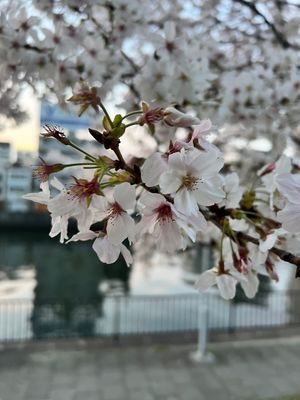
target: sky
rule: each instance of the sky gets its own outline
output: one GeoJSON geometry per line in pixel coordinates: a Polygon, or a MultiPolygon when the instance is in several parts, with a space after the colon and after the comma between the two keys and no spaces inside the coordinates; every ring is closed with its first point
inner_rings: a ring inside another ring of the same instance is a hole
{"type": "Polygon", "coordinates": [[[33,94],[31,89],[26,89],[22,94],[20,103],[25,111],[28,113],[29,117],[24,123],[14,127],[5,127],[0,133],[0,142],[11,142],[17,151],[37,151],[38,147],[38,140],[40,128],[39,122],[40,116],[40,104],[37,98],[33,94]]]}

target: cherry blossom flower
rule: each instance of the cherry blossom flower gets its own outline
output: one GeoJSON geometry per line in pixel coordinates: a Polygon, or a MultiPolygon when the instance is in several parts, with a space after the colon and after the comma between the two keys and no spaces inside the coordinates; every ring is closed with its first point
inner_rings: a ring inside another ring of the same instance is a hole
{"type": "Polygon", "coordinates": [[[160,176],[159,183],[162,193],[174,195],[174,204],[179,211],[188,216],[198,212],[198,204],[204,206],[209,206],[220,202],[224,197],[224,192],[222,189],[222,181],[218,173],[223,165],[223,160],[220,156],[220,154],[213,151],[208,152],[204,152],[196,150],[192,152],[186,152],[182,151],[170,155],[168,161],[168,169],[160,176]]]}
{"type": "Polygon", "coordinates": [[[253,298],[257,292],[259,284],[257,273],[253,268],[251,261],[249,259],[246,261],[235,257],[235,261],[231,260],[228,255],[224,263],[220,261],[222,268],[214,267],[202,273],[195,284],[196,288],[204,292],[208,290],[212,286],[217,285],[221,295],[225,300],[231,299],[235,296],[236,290],[236,284],[239,282],[246,295],[249,298],[253,298]]]}
{"type": "Polygon", "coordinates": [[[116,245],[110,242],[108,236],[101,232],[94,232],[89,230],[85,232],[80,232],[72,236],[72,237],[68,242],[84,241],[91,240],[95,239],[92,247],[101,262],[109,264],[116,262],[121,253],[128,267],[132,264],[133,260],[131,253],[125,245],[121,243],[116,245]]]}
{"type": "Polygon", "coordinates": [[[97,210],[96,214],[99,220],[107,219],[106,229],[108,238],[111,243],[115,245],[120,245],[127,237],[131,243],[135,238],[135,224],[133,218],[126,211],[133,211],[135,206],[135,188],[127,182],[123,183],[118,185],[114,190],[113,197],[113,201],[109,202],[105,197],[98,197],[93,199],[91,205],[97,210]]]}
{"type": "Polygon", "coordinates": [[[69,190],[56,178],[51,181],[51,185],[61,192],[59,194],[49,200],[48,205],[48,209],[53,218],[58,217],[63,217],[67,220],[72,217],[76,218],[78,225],[78,229],[81,231],[86,231],[95,220],[95,212],[89,205],[93,198],[99,196],[99,187],[95,180],[90,181],[82,179],[78,180],[75,184],[71,186],[69,190]]]}
{"type": "Polygon", "coordinates": [[[223,177],[223,189],[225,193],[225,197],[223,201],[219,203],[219,206],[223,206],[227,208],[237,208],[242,197],[243,192],[243,188],[240,187],[239,182],[239,178],[237,174],[236,173],[232,173],[223,177]]]}
{"type": "MultiPolygon", "coordinates": [[[[63,243],[68,237],[67,231],[68,229],[68,215],[62,215],[64,216],[57,215],[55,216],[51,214],[51,224],[52,226],[49,235],[50,237],[54,237],[60,234],[60,242],[63,243]]],[[[39,203],[40,204],[48,205],[51,199],[50,196],[50,192],[48,180],[40,184],[41,191],[37,193],[30,193],[23,196],[24,199],[39,203]]],[[[55,186],[60,185],[60,183],[55,177],[52,184],[55,186]]]]}
{"type": "Polygon", "coordinates": [[[202,214],[198,212],[197,215],[186,220],[185,216],[180,214],[175,208],[172,203],[168,202],[162,195],[146,192],[144,192],[139,201],[142,206],[142,218],[137,226],[137,230],[140,236],[141,235],[147,232],[151,233],[157,240],[159,248],[168,252],[172,252],[178,249],[183,249],[185,246],[184,233],[193,241],[195,241],[197,232],[206,228],[206,222],[202,214]]]}
{"type": "Polygon", "coordinates": [[[141,235],[147,231],[160,239],[158,242],[160,247],[164,250],[171,251],[175,249],[186,247],[186,236],[195,243],[197,233],[204,230],[207,226],[206,220],[200,212],[193,216],[187,217],[178,212],[172,203],[168,202],[162,195],[145,192],[141,197],[140,202],[143,207],[142,213],[143,215],[142,219],[138,225],[138,230],[141,235]]]}
{"type": "Polygon", "coordinates": [[[199,291],[206,292],[211,286],[217,285],[218,288],[222,297],[227,300],[234,298],[236,290],[237,279],[229,274],[225,273],[218,274],[218,268],[214,267],[214,268],[208,270],[202,273],[197,281],[196,280],[195,286],[199,291]]]}

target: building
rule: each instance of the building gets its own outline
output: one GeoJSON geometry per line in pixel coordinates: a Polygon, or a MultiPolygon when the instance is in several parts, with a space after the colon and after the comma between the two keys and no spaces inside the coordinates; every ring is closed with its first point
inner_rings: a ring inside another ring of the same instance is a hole
{"type": "Polygon", "coordinates": [[[36,157],[37,157],[35,152],[30,151],[18,151],[17,156],[17,160],[18,164],[20,164],[24,166],[31,167],[36,164],[35,163],[36,157]]]}
{"type": "MultiPolygon", "coordinates": [[[[90,118],[84,117],[79,118],[76,113],[75,109],[73,113],[69,113],[57,106],[44,103],[42,103],[41,110],[41,119],[40,121],[41,127],[48,124],[52,126],[56,126],[63,130],[65,134],[73,143],[91,153],[95,153],[95,145],[92,140],[88,140],[90,136],[87,129],[91,126],[91,122],[90,118]],[[80,131],[84,134],[80,137],[80,131]]],[[[39,155],[45,162],[50,164],[59,163],[67,164],[76,162],[80,162],[85,158],[83,154],[75,150],[70,146],[64,146],[58,141],[52,138],[45,138],[41,136],[39,142],[39,155]]],[[[68,185],[70,184],[70,176],[76,174],[76,168],[72,168],[72,172],[68,169],[62,171],[56,174],[56,175],[63,184],[68,185]]]]}
{"type": "Polygon", "coordinates": [[[0,142],[0,166],[5,166],[10,165],[13,161],[14,156],[13,151],[11,144],[12,143],[6,142],[0,142]]]}
{"type": "Polygon", "coordinates": [[[5,173],[6,177],[5,182],[6,180],[5,199],[6,207],[7,211],[12,212],[24,212],[29,211],[30,203],[22,198],[23,195],[32,191],[32,169],[17,163],[6,169],[5,173]]]}
{"type": "Polygon", "coordinates": [[[4,208],[5,204],[6,194],[6,170],[4,166],[0,165],[0,210],[4,208]]]}

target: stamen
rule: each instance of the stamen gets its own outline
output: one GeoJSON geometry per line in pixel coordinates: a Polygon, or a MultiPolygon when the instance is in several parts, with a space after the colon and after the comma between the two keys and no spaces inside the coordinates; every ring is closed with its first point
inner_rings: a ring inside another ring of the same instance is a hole
{"type": "Polygon", "coordinates": [[[183,186],[190,190],[194,190],[198,187],[197,186],[199,179],[195,177],[189,175],[182,177],[182,186],[183,186]]]}
{"type": "Polygon", "coordinates": [[[98,181],[99,180],[93,179],[92,181],[88,181],[84,179],[78,179],[74,178],[76,182],[75,184],[70,186],[70,190],[69,193],[71,194],[72,198],[84,199],[88,199],[89,198],[94,194],[100,194],[100,185],[98,181]]]}

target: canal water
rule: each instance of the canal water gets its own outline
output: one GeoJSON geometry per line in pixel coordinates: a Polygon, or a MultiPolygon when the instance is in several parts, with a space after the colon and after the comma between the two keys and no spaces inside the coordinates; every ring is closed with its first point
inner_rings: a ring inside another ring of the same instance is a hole
{"type": "MultiPolygon", "coordinates": [[[[134,332],[187,331],[196,329],[198,324],[199,298],[193,286],[196,274],[201,271],[194,266],[200,264],[206,269],[211,261],[211,254],[207,247],[203,247],[188,269],[182,257],[165,255],[155,252],[142,257],[135,255],[136,260],[132,268],[128,268],[121,257],[115,264],[107,265],[100,262],[91,247],[92,242],[80,242],[61,245],[56,238],[50,239],[46,231],[16,231],[12,232],[0,232],[0,340],[40,338],[62,336],[84,336],[134,332]]],[[[267,295],[259,296],[253,303],[247,303],[242,297],[235,307],[233,322],[231,305],[215,295],[201,301],[209,308],[211,327],[224,327],[249,317],[247,324],[262,322],[269,318],[271,322],[283,323],[289,318],[287,311],[290,302],[287,297],[268,300],[267,295]],[[273,315],[271,319],[269,309],[271,305],[273,315]]],[[[269,292],[275,288],[264,286],[269,292]]],[[[282,281],[288,281],[288,275],[282,281]]]]}

